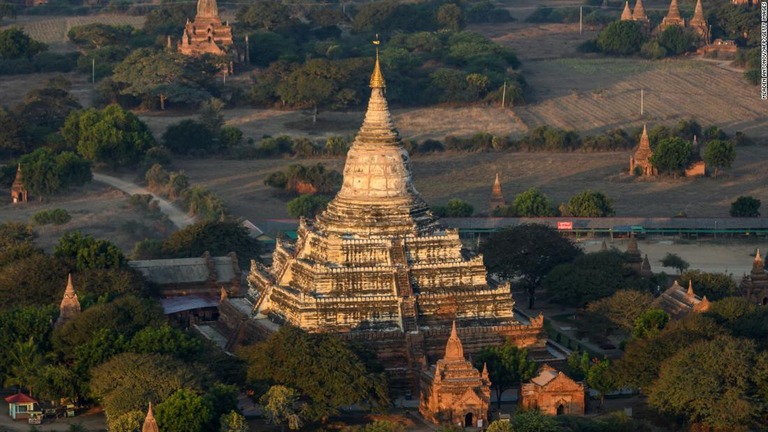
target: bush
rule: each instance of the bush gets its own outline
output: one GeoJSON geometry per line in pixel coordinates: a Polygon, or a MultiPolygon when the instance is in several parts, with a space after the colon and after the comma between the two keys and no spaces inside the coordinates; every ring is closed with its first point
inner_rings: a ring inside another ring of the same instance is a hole
{"type": "Polygon", "coordinates": [[[760,200],[750,196],[741,196],[731,203],[730,214],[733,217],[759,217],[760,215],[759,209],[761,205],[761,201],[760,200]]]}
{"type": "Polygon", "coordinates": [[[597,44],[601,51],[608,54],[625,55],[635,54],[639,51],[645,38],[639,24],[633,21],[618,21],[611,24],[597,36],[597,44]]]}
{"type": "Polygon", "coordinates": [[[325,208],[330,201],[329,197],[321,195],[302,195],[286,203],[288,212],[292,217],[297,218],[301,217],[312,218],[318,213],[325,209],[325,208]]]}
{"type": "Polygon", "coordinates": [[[441,152],[445,151],[445,147],[441,141],[431,139],[427,139],[419,145],[417,147],[416,151],[420,153],[424,153],[441,152]]]}
{"type": "Polygon", "coordinates": [[[651,59],[660,59],[666,57],[667,51],[664,47],[660,45],[658,41],[654,40],[644,43],[641,47],[640,53],[644,58],[651,59]]]}
{"type": "Polygon", "coordinates": [[[32,218],[34,223],[37,225],[49,225],[47,224],[61,225],[67,223],[71,220],[71,215],[64,209],[51,209],[49,210],[42,210],[35,213],[32,218]]]}
{"type": "Polygon", "coordinates": [[[677,25],[673,25],[666,28],[658,37],[658,43],[667,50],[667,52],[673,55],[679,55],[691,49],[695,40],[695,36],[689,31],[677,25]]]}

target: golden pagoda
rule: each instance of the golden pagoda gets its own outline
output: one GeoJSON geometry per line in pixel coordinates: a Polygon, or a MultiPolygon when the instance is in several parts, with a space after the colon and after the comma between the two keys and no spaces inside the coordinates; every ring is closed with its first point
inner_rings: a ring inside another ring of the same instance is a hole
{"type": "MultiPolygon", "coordinates": [[[[354,340],[362,340],[374,349],[396,383],[415,389],[420,370],[428,364],[428,357],[443,355],[441,343],[449,333],[454,320],[465,339],[468,352],[478,352],[482,347],[503,343],[509,337],[519,346],[544,348],[543,318],[533,319],[531,325],[520,324],[513,315],[514,302],[508,282],[500,283],[489,278],[481,257],[463,248],[457,229],[443,228],[413,185],[409,157],[393,124],[385,95],[385,81],[380,68],[378,52],[370,81],[371,95],[363,123],[347,155],[341,190],[315,220],[300,219],[296,241],[278,240],[270,268],[252,261],[247,299],[252,305],[252,334],[274,327],[273,322],[290,324],[312,332],[332,332],[354,340]]],[[[237,308],[227,306],[234,299],[227,299],[222,309],[233,311],[237,308]]],[[[230,330],[240,325],[229,319],[230,330]]]]}

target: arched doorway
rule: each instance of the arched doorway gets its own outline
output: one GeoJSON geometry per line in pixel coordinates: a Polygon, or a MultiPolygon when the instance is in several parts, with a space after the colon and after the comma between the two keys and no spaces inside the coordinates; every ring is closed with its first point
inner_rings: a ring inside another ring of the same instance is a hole
{"type": "Polygon", "coordinates": [[[563,404],[559,404],[557,407],[556,414],[558,416],[564,415],[565,413],[565,407],[563,404]]]}
{"type": "Polygon", "coordinates": [[[768,305],[768,297],[764,297],[762,300],[762,305],[764,306],[768,305]]]}
{"type": "Polygon", "coordinates": [[[471,413],[467,413],[465,416],[465,422],[464,426],[467,427],[472,427],[474,426],[473,421],[473,414],[471,413]]]}

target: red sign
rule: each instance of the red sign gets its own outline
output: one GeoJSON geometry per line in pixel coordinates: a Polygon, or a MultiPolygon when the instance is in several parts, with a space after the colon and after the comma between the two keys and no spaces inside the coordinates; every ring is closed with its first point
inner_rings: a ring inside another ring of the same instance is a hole
{"type": "Polygon", "coordinates": [[[559,222],[557,222],[557,229],[560,230],[572,230],[573,228],[573,222],[569,221],[565,222],[561,221],[559,222]]]}

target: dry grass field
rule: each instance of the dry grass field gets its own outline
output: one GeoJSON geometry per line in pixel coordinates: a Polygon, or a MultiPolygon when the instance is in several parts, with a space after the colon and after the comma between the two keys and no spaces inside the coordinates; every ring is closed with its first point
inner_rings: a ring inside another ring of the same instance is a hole
{"type": "Polygon", "coordinates": [[[75,48],[68,42],[67,33],[72,27],[95,23],[102,23],[112,25],[130,25],[139,29],[144,25],[145,18],[141,16],[99,14],[99,15],[65,17],[49,16],[22,16],[12,19],[5,20],[0,30],[11,27],[21,27],[31,38],[48,44],[50,49],[56,51],[71,51],[75,48]]]}
{"type": "Polygon", "coordinates": [[[54,225],[36,226],[35,230],[39,236],[36,242],[39,247],[52,251],[60,236],[68,232],[79,229],[97,238],[110,240],[121,248],[125,253],[129,253],[136,242],[145,238],[161,236],[170,232],[165,223],[148,217],[146,213],[132,209],[127,204],[127,196],[123,193],[99,183],[92,183],[71,193],[58,196],[44,202],[34,201],[19,205],[11,205],[5,197],[11,196],[6,189],[0,189],[3,198],[0,205],[0,222],[12,221],[22,223],[31,223],[33,215],[38,211],[59,208],[67,210],[73,219],[69,222],[58,226],[54,225]]]}
{"type": "MultiPolygon", "coordinates": [[[[671,217],[681,210],[691,217],[728,217],[729,204],[739,195],[751,195],[768,204],[768,171],[764,166],[768,153],[768,147],[755,146],[738,149],[734,168],[718,178],[640,181],[623,174],[628,165],[629,152],[589,153],[448,153],[414,157],[412,161],[414,185],[430,204],[445,204],[449,198],[457,197],[472,203],[478,213],[486,210],[495,172],[500,172],[504,192],[508,200],[530,187],[536,187],[551,197],[555,205],[586,189],[602,191],[614,200],[617,216],[671,217]]],[[[343,159],[337,159],[232,161],[224,160],[187,160],[175,162],[176,167],[185,170],[193,183],[205,185],[224,199],[233,215],[254,220],[287,217],[285,199],[274,196],[273,190],[262,183],[266,176],[293,163],[312,164],[320,162],[333,169],[342,170],[343,159]]]]}

